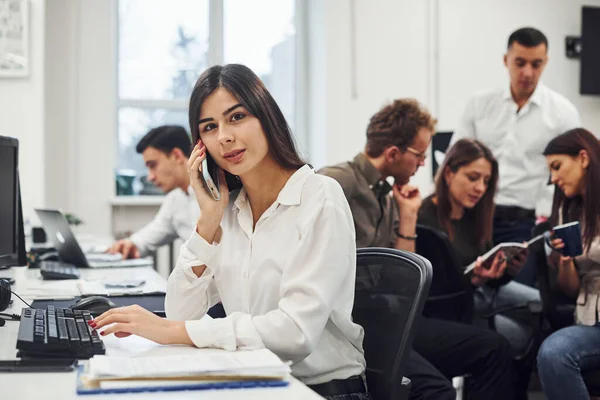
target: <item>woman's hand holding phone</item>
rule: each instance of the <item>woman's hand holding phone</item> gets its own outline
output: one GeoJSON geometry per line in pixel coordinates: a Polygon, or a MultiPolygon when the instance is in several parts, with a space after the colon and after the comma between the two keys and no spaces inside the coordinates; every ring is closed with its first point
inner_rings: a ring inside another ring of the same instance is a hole
{"type": "Polygon", "coordinates": [[[224,212],[229,202],[229,191],[226,182],[224,172],[219,169],[220,179],[220,185],[219,190],[221,198],[217,202],[207,190],[204,185],[201,178],[202,168],[202,162],[206,157],[206,147],[200,139],[193,149],[188,162],[188,171],[190,179],[190,183],[193,189],[201,212],[196,228],[197,233],[205,239],[209,243],[213,243],[217,235],[224,212]]]}

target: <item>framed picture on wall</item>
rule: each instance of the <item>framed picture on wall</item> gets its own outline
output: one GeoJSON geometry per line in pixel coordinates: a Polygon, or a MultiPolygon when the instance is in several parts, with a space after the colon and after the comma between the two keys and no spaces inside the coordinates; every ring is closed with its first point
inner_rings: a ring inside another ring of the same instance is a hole
{"type": "Polygon", "coordinates": [[[29,76],[29,15],[28,0],[0,0],[0,78],[5,77],[25,77],[29,76]]]}

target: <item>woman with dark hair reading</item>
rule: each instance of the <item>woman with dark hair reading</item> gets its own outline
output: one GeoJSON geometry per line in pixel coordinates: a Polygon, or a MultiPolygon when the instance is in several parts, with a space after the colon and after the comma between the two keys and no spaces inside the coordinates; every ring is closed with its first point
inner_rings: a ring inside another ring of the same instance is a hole
{"type": "Polygon", "coordinates": [[[465,267],[475,261],[475,267],[470,277],[470,283],[479,287],[489,282],[502,278],[506,269],[514,276],[525,262],[525,254],[518,254],[513,260],[506,260],[502,251],[498,252],[490,264],[489,268],[484,268],[483,261],[480,256],[492,247],[492,238],[494,207],[494,197],[496,192],[498,179],[498,163],[488,148],[476,139],[461,139],[449,149],[436,177],[434,194],[424,200],[419,215],[419,222],[444,231],[452,242],[459,258],[465,267]]]}
{"type": "Polygon", "coordinates": [[[191,95],[189,117],[194,146],[188,165],[191,184],[202,213],[190,238],[182,246],[176,267],[169,278],[166,302],[167,319],[162,319],[139,307],[133,306],[109,311],[95,320],[95,326],[104,335],[112,333],[121,336],[136,334],[161,343],[181,344],[228,349],[268,348],[285,361],[292,361],[292,374],[324,397],[339,399],[369,399],[364,374],[363,328],[352,322],[356,267],[356,254],[352,214],[341,188],[335,180],[315,173],[298,155],[290,129],[279,107],[258,77],[244,65],[211,66],[198,80],[191,95]],[[208,153],[220,169],[220,200],[216,201],[205,189],[200,179],[202,162],[208,153]],[[221,301],[228,316],[219,319],[203,318],[209,308],[221,301]],[[227,184],[241,187],[231,191],[227,184]]]}
{"type": "Polygon", "coordinates": [[[556,275],[556,286],[568,295],[577,296],[575,318],[577,325],[564,328],[554,333],[544,341],[538,354],[538,372],[548,400],[565,399],[577,400],[590,398],[581,374],[584,370],[600,368],[600,327],[599,323],[600,297],[600,144],[595,136],[585,129],[578,128],[569,131],[553,139],[547,146],[544,152],[551,176],[551,183],[556,186],[551,220],[554,225],[577,221],[581,225],[583,254],[574,258],[563,256],[560,252],[564,245],[561,239],[554,238],[552,242],[553,252],[550,257],[550,262],[556,275]]]}
{"type": "MultiPolygon", "coordinates": [[[[419,223],[441,230],[447,234],[463,267],[469,282],[475,289],[474,303],[477,311],[487,311],[493,308],[497,309],[540,299],[538,290],[511,280],[522,269],[527,257],[527,249],[515,253],[511,256],[503,250],[498,251],[485,262],[482,255],[492,249],[492,236],[494,212],[494,198],[496,193],[498,178],[498,163],[487,146],[474,139],[460,139],[449,149],[436,177],[434,194],[424,200],[419,213],[419,223]]],[[[518,348],[529,340],[528,329],[499,314],[496,321],[513,346],[518,348]]]]}

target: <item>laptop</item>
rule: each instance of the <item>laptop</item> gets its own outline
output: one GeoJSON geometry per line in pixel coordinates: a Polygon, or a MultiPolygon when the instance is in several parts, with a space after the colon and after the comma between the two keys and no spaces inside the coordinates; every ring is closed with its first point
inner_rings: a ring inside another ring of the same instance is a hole
{"type": "Polygon", "coordinates": [[[35,209],[49,240],[57,250],[62,261],[73,264],[78,267],[85,268],[129,267],[148,266],[152,266],[153,262],[152,258],[129,259],[122,259],[119,254],[114,255],[110,254],[84,254],[71,229],[66,218],[60,211],[51,209],[35,209]]]}

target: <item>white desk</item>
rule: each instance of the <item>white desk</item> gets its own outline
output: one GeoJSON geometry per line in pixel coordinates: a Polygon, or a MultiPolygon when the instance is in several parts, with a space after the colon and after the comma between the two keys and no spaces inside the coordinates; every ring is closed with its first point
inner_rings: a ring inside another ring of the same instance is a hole
{"type": "MultiPolygon", "coordinates": [[[[0,373],[1,399],[20,400],[41,398],[45,400],[87,398],[87,396],[77,396],[75,387],[76,383],[76,374],[72,373],[0,373]]],[[[89,400],[100,399],[199,399],[272,399],[301,400],[320,399],[322,398],[296,379],[292,378],[288,387],[274,388],[190,391],[188,392],[167,392],[89,396],[89,400]]],[[[125,278],[130,279],[134,278],[150,280],[161,280],[163,285],[167,283],[151,267],[134,268],[82,270],[82,277],[86,279],[99,279],[103,278],[116,279],[125,278]]],[[[6,325],[0,328],[0,359],[16,359],[16,343],[18,331],[18,322],[7,321],[6,325]]],[[[29,280],[37,279],[39,271],[22,268],[14,268],[7,271],[0,271],[0,277],[15,277],[16,283],[12,289],[19,294],[19,287],[27,287],[29,280]]],[[[121,353],[125,344],[124,340],[109,337],[104,339],[107,347],[107,355],[121,353]]],[[[19,313],[25,305],[13,295],[14,303],[5,313],[19,313]]],[[[169,351],[167,346],[162,346],[162,351],[169,351]]],[[[27,302],[32,299],[23,297],[27,302]]]]}

